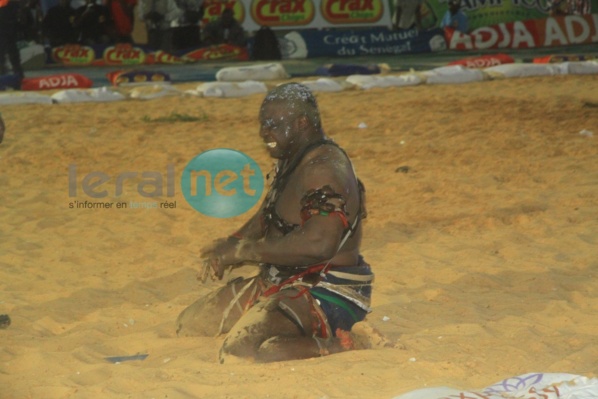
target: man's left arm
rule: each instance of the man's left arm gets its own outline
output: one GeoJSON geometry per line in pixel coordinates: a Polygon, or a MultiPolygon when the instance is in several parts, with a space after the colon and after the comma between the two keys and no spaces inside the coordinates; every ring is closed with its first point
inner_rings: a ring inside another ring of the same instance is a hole
{"type": "Polygon", "coordinates": [[[469,25],[467,16],[463,13],[460,14],[459,22],[458,25],[459,23],[458,29],[463,33],[468,33],[469,29],[469,25]]]}
{"type": "Polygon", "coordinates": [[[241,240],[233,257],[222,259],[223,263],[245,261],[277,264],[291,267],[309,265],[328,261],[336,255],[344,235],[347,231],[350,223],[346,207],[351,186],[355,186],[353,195],[358,196],[356,183],[350,184],[355,181],[348,176],[349,172],[334,166],[328,169],[315,164],[304,171],[302,181],[298,190],[299,194],[294,200],[297,204],[290,204],[291,209],[296,209],[301,215],[301,222],[300,226],[284,236],[271,235],[259,240],[241,240]],[[318,202],[315,198],[322,199],[318,202]]]}
{"type": "Polygon", "coordinates": [[[237,260],[251,261],[262,263],[268,263],[292,267],[297,266],[303,266],[325,262],[333,258],[338,250],[345,228],[342,220],[334,215],[330,214],[324,216],[320,215],[312,217],[299,228],[282,237],[269,237],[256,241],[240,241],[235,256],[237,260]]]}
{"type": "Polygon", "coordinates": [[[229,40],[228,40],[230,44],[240,47],[243,47],[247,45],[247,40],[245,32],[241,26],[242,25],[235,25],[231,30],[229,34],[229,40]]]}

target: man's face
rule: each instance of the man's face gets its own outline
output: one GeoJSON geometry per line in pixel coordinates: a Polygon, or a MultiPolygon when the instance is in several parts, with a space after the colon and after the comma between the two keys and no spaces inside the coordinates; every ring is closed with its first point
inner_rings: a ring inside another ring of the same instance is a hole
{"type": "Polygon", "coordinates": [[[259,118],[260,124],[260,136],[263,140],[271,157],[279,159],[285,159],[291,156],[298,147],[298,140],[299,136],[296,127],[297,117],[288,112],[283,105],[273,103],[263,104],[260,110],[259,118]]]}
{"type": "Polygon", "coordinates": [[[458,11],[459,11],[460,7],[460,2],[456,1],[453,1],[449,2],[449,8],[450,12],[454,14],[458,11]]]}
{"type": "Polygon", "coordinates": [[[225,28],[229,28],[232,26],[234,19],[234,15],[232,11],[227,10],[223,12],[221,16],[222,24],[225,28]]]}

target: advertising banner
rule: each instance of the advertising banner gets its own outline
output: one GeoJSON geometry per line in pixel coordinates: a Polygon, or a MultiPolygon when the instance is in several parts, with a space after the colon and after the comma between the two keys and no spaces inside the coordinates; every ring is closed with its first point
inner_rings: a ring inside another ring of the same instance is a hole
{"type": "MultiPolygon", "coordinates": [[[[314,29],[349,27],[391,26],[396,2],[402,0],[204,0],[205,14],[200,24],[204,25],[219,17],[225,8],[233,9],[235,17],[249,33],[265,25],[277,30],[314,29]]],[[[598,12],[598,0],[461,0],[461,9],[468,18],[470,29],[510,22],[545,18],[549,16],[584,15],[598,12]]],[[[421,19],[420,24],[421,29],[437,28],[448,9],[448,0],[422,0],[420,6],[421,19]]],[[[49,8],[58,4],[58,0],[40,0],[44,15],[49,8]]],[[[71,7],[85,4],[85,0],[71,0],[71,7]]],[[[95,0],[101,2],[106,0],[95,0]]]]}
{"type": "Polygon", "coordinates": [[[204,5],[205,12],[202,26],[218,18],[225,8],[231,8],[234,12],[235,17],[248,32],[256,31],[262,26],[268,26],[274,29],[285,30],[321,28],[385,26],[391,27],[390,10],[387,0],[205,0],[204,5]]]}
{"type": "Polygon", "coordinates": [[[61,64],[71,66],[130,66],[156,64],[178,64],[195,62],[205,60],[249,60],[248,49],[225,44],[201,48],[189,52],[170,54],[159,50],[155,51],[141,45],[122,44],[110,45],[93,45],[89,46],[75,44],[51,48],[47,61],[48,64],[61,64]]]}
{"type": "Polygon", "coordinates": [[[589,15],[575,15],[560,17],[551,17],[542,19],[504,23],[492,26],[478,28],[467,34],[456,31],[446,30],[446,38],[449,48],[455,50],[513,49],[536,48],[598,43],[598,13],[589,15]]]}
{"type": "MultiPolygon", "coordinates": [[[[598,12],[598,0],[461,0],[461,10],[467,16],[470,31],[480,27],[491,26],[511,22],[546,18],[550,16],[585,15],[598,12]]],[[[448,9],[448,0],[424,0],[420,7],[422,29],[440,26],[441,21],[448,9]]],[[[394,10],[395,0],[390,0],[392,14],[394,10]]]]}
{"type": "MultiPolygon", "coordinates": [[[[213,20],[217,19],[225,8],[232,9],[236,18],[247,32],[257,31],[261,26],[268,26],[274,29],[283,29],[287,30],[298,29],[348,27],[369,26],[391,26],[391,9],[389,5],[389,0],[204,0],[204,16],[201,22],[203,26],[213,20]]],[[[59,0],[39,0],[44,14],[52,7],[58,4],[59,0]]],[[[71,0],[71,7],[75,8],[85,4],[85,0],[71,0]]],[[[106,3],[106,0],[95,0],[100,3],[106,3]]]]}
{"type": "MultiPolygon", "coordinates": [[[[287,35],[286,39],[294,41],[292,48],[302,49],[301,54],[305,57],[332,57],[378,55],[386,55],[440,51],[446,49],[444,33],[441,29],[435,29],[424,31],[419,31],[415,29],[395,31],[384,28],[373,28],[369,29],[350,29],[334,31],[307,30],[295,32],[299,34],[287,35]]],[[[290,53],[289,58],[299,58],[290,53]]]]}

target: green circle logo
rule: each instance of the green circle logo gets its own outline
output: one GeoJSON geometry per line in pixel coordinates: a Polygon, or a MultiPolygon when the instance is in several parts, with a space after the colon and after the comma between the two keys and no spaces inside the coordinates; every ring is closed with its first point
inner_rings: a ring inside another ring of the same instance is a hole
{"type": "Polygon", "coordinates": [[[218,218],[225,218],[237,216],[246,212],[254,206],[260,198],[264,188],[264,180],[262,172],[256,162],[244,153],[230,149],[213,149],[200,154],[192,159],[186,166],[181,176],[181,186],[184,197],[193,208],[205,215],[218,218]]]}

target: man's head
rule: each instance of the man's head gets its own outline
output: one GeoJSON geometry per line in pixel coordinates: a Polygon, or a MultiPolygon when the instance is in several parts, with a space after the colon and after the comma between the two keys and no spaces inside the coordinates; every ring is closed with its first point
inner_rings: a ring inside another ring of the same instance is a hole
{"type": "Polygon", "coordinates": [[[230,8],[225,8],[221,15],[221,19],[222,23],[225,28],[230,28],[232,25],[234,21],[234,14],[232,9],[230,8]]]}
{"type": "Polygon", "coordinates": [[[323,137],[319,112],[316,100],[312,93],[306,86],[296,83],[288,83],[276,87],[268,93],[263,102],[259,112],[260,130],[260,135],[265,142],[272,157],[280,159],[289,158],[306,145],[323,137]]]}
{"type": "Polygon", "coordinates": [[[454,14],[460,9],[461,5],[461,0],[449,0],[448,2],[448,6],[451,13],[454,14]]]}

